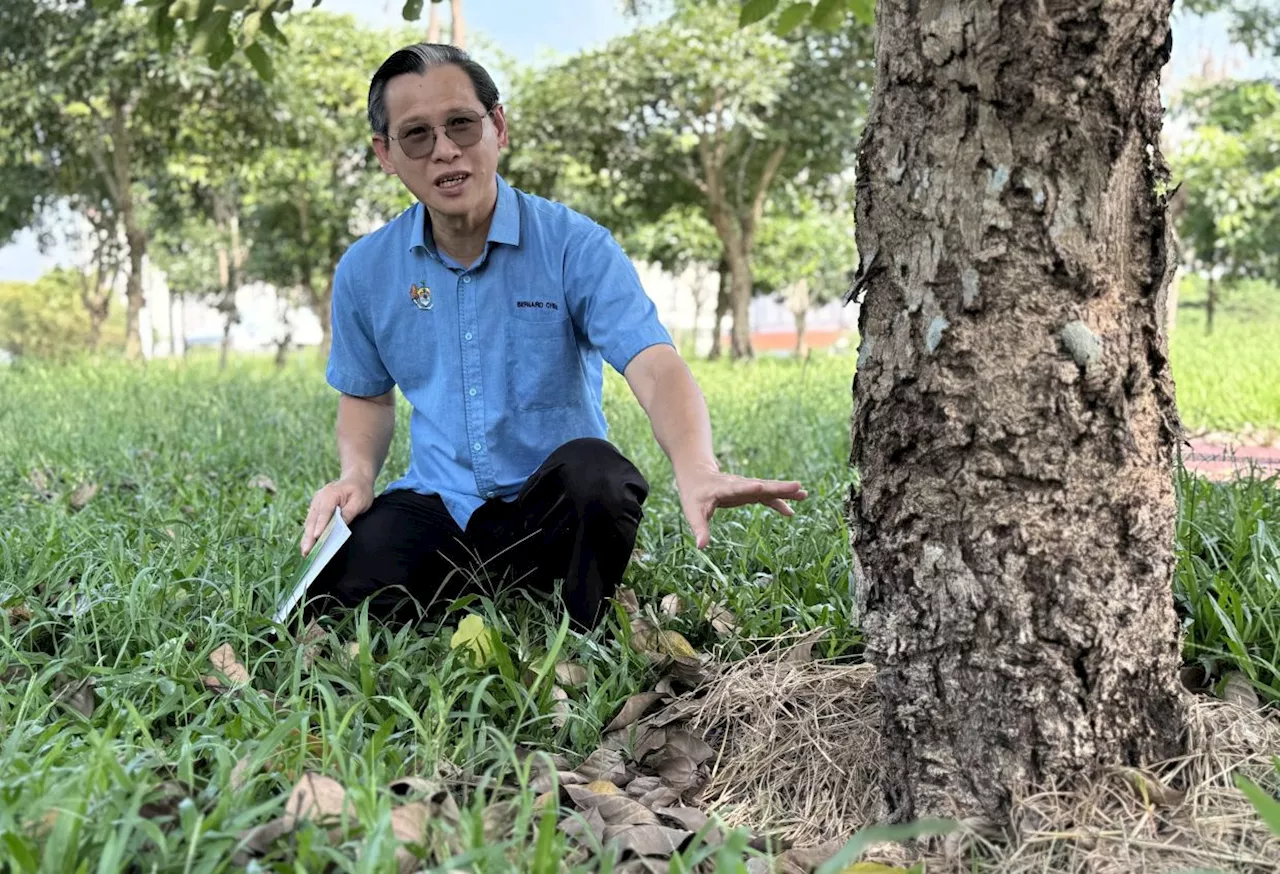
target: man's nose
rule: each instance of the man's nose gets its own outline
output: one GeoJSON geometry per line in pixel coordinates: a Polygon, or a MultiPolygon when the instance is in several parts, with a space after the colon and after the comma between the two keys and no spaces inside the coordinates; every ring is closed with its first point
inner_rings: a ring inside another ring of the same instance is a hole
{"type": "Polygon", "coordinates": [[[432,161],[449,161],[461,154],[461,150],[442,130],[438,130],[436,136],[435,142],[431,154],[432,161]]]}

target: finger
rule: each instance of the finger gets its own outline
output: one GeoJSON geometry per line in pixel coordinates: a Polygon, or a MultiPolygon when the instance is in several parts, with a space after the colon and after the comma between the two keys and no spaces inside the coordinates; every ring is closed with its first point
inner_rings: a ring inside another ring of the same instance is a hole
{"type": "Polygon", "coordinates": [[[769,507],[775,510],[784,516],[794,516],[794,511],[787,502],[781,499],[773,499],[766,502],[769,507]]]}
{"type": "Polygon", "coordinates": [[[303,555],[305,556],[313,544],[314,540],[313,532],[317,501],[314,497],[309,508],[308,514],[303,526],[303,535],[301,540],[300,549],[303,555]]]}
{"type": "Polygon", "coordinates": [[[691,532],[696,546],[699,550],[704,549],[710,542],[709,519],[712,511],[703,509],[699,507],[693,507],[685,506],[685,513],[686,519],[690,526],[691,532]]]}

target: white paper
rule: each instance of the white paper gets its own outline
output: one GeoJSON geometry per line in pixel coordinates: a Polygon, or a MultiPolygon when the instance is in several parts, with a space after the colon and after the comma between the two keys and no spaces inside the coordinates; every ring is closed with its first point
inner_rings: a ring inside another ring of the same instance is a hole
{"type": "Polygon", "coordinates": [[[274,623],[283,623],[304,595],[324,567],[333,557],[350,536],[350,530],[342,518],[340,506],[338,507],[321,537],[313,546],[307,557],[307,562],[297,583],[287,597],[278,607],[273,617],[274,623]]]}

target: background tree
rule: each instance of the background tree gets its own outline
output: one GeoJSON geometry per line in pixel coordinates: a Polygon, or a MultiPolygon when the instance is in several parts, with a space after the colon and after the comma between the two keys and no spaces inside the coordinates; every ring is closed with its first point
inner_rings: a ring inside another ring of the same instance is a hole
{"type": "Polygon", "coordinates": [[[1176,112],[1196,125],[1171,159],[1179,189],[1178,226],[1187,266],[1206,277],[1206,330],[1212,330],[1221,287],[1250,277],[1280,283],[1280,149],[1280,89],[1266,81],[1225,82],[1190,92],[1180,100],[1176,112]]]}
{"type": "Polygon", "coordinates": [[[889,768],[884,782],[897,817],[974,815],[1005,822],[1012,800],[1037,785],[1067,785],[1104,765],[1150,763],[1180,753],[1185,715],[1176,685],[1178,638],[1171,593],[1175,507],[1171,472],[1179,429],[1161,316],[1170,274],[1165,165],[1157,147],[1162,117],[1158,77],[1169,56],[1169,0],[1093,0],[1049,6],[965,3],[938,9],[906,0],[881,0],[878,9],[877,82],[858,166],[857,229],[862,346],[856,376],[852,461],[862,482],[849,501],[856,595],[882,701],[889,768]]]}
{"type": "Polygon", "coordinates": [[[796,344],[793,351],[798,358],[808,353],[806,336],[807,316],[811,309],[837,299],[847,291],[856,259],[853,215],[849,209],[824,206],[811,196],[801,195],[782,202],[763,218],[756,272],[757,292],[778,294],[786,304],[795,322],[796,344]]]}
{"type": "MultiPolygon", "coordinates": [[[[688,291],[692,302],[693,341],[695,345],[703,311],[709,300],[706,283],[711,273],[721,269],[723,248],[715,231],[698,207],[684,205],[671,208],[655,221],[640,225],[621,240],[622,247],[634,258],[654,264],[674,276],[681,287],[688,291]]],[[[713,338],[719,334],[723,312],[718,312],[713,331],[713,338]]],[[[677,336],[677,346],[683,345],[677,336]]]]}
{"type": "Polygon", "coordinates": [[[587,202],[579,207],[621,234],[634,224],[655,220],[674,206],[697,204],[718,234],[728,268],[733,319],[732,355],[751,357],[749,309],[753,286],[752,259],[760,221],[777,181],[792,180],[799,186],[824,184],[826,178],[852,165],[855,132],[861,125],[870,72],[859,63],[869,55],[869,29],[852,19],[831,31],[804,27],[785,38],[769,30],[740,30],[736,3],[677,1],[672,17],[518,80],[512,105],[515,152],[511,168],[531,171],[515,180],[525,188],[558,197],[568,187],[587,202]],[[588,169],[565,186],[561,173],[578,167],[588,169]]]}
{"type": "Polygon", "coordinates": [[[327,351],[330,334],[330,303],[333,276],[342,253],[359,237],[410,205],[410,198],[395,178],[382,174],[373,151],[365,112],[370,74],[387,56],[385,36],[357,25],[351,17],[311,11],[290,19],[285,30],[298,63],[272,85],[279,139],[263,151],[257,165],[253,208],[248,217],[253,245],[246,268],[248,276],[297,293],[301,303],[311,309],[322,327],[322,348],[327,351]]]}
{"type": "Polygon", "coordinates": [[[88,219],[95,235],[117,234],[123,239],[126,256],[126,354],[135,358],[141,351],[138,317],[143,305],[142,271],[151,231],[146,177],[163,164],[179,112],[186,99],[182,56],[162,51],[142,12],[130,6],[109,14],[91,5],[50,5],[30,0],[15,0],[13,14],[26,22],[15,30],[0,32],[0,52],[10,61],[0,111],[15,137],[0,154],[9,174],[20,180],[19,198],[5,210],[15,215],[64,202],[76,216],[88,219]],[[34,172],[16,171],[10,162],[16,158],[32,163],[34,172]]]}
{"type": "Polygon", "coordinates": [[[0,348],[16,356],[50,360],[66,360],[93,349],[100,339],[114,344],[123,341],[123,317],[117,313],[114,319],[92,320],[84,302],[84,289],[98,287],[105,281],[100,278],[77,270],[59,268],[45,274],[34,282],[0,282],[0,348]]]}

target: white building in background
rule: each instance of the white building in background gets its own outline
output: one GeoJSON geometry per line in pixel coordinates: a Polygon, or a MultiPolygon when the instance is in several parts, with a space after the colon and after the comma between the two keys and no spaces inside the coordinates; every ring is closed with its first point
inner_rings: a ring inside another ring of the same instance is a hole
{"type": "MultiPolygon", "coordinates": [[[[172,299],[163,273],[148,262],[144,274],[144,305],[140,318],[143,353],[146,358],[163,358],[192,347],[217,346],[223,341],[224,315],[206,300],[172,299]]],[[[679,339],[694,338],[696,353],[703,356],[711,346],[718,278],[717,272],[689,270],[677,277],[649,264],[636,263],[637,272],[663,323],[679,339]],[[695,326],[695,300],[702,300],[695,326]]],[[[255,282],[242,288],[235,298],[240,318],[231,330],[231,347],[238,352],[273,352],[281,338],[291,330],[291,346],[318,346],[322,339],[321,324],[309,307],[292,306],[282,301],[273,286],[255,282]]],[[[761,341],[762,351],[789,351],[794,344],[794,319],[785,302],[763,295],[752,302],[752,333],[761,341]]],[[[806,324],[818,347],[832,345],[832,335],[853,332],[857,326],[858,305],[838,301],[810,310],[806,324]]],[[[118,306],[124,307],[123,281],[118,283],[118,306]]],[[[731,324],[727,318],[721,331],[727,335],[731,324]]]]}

